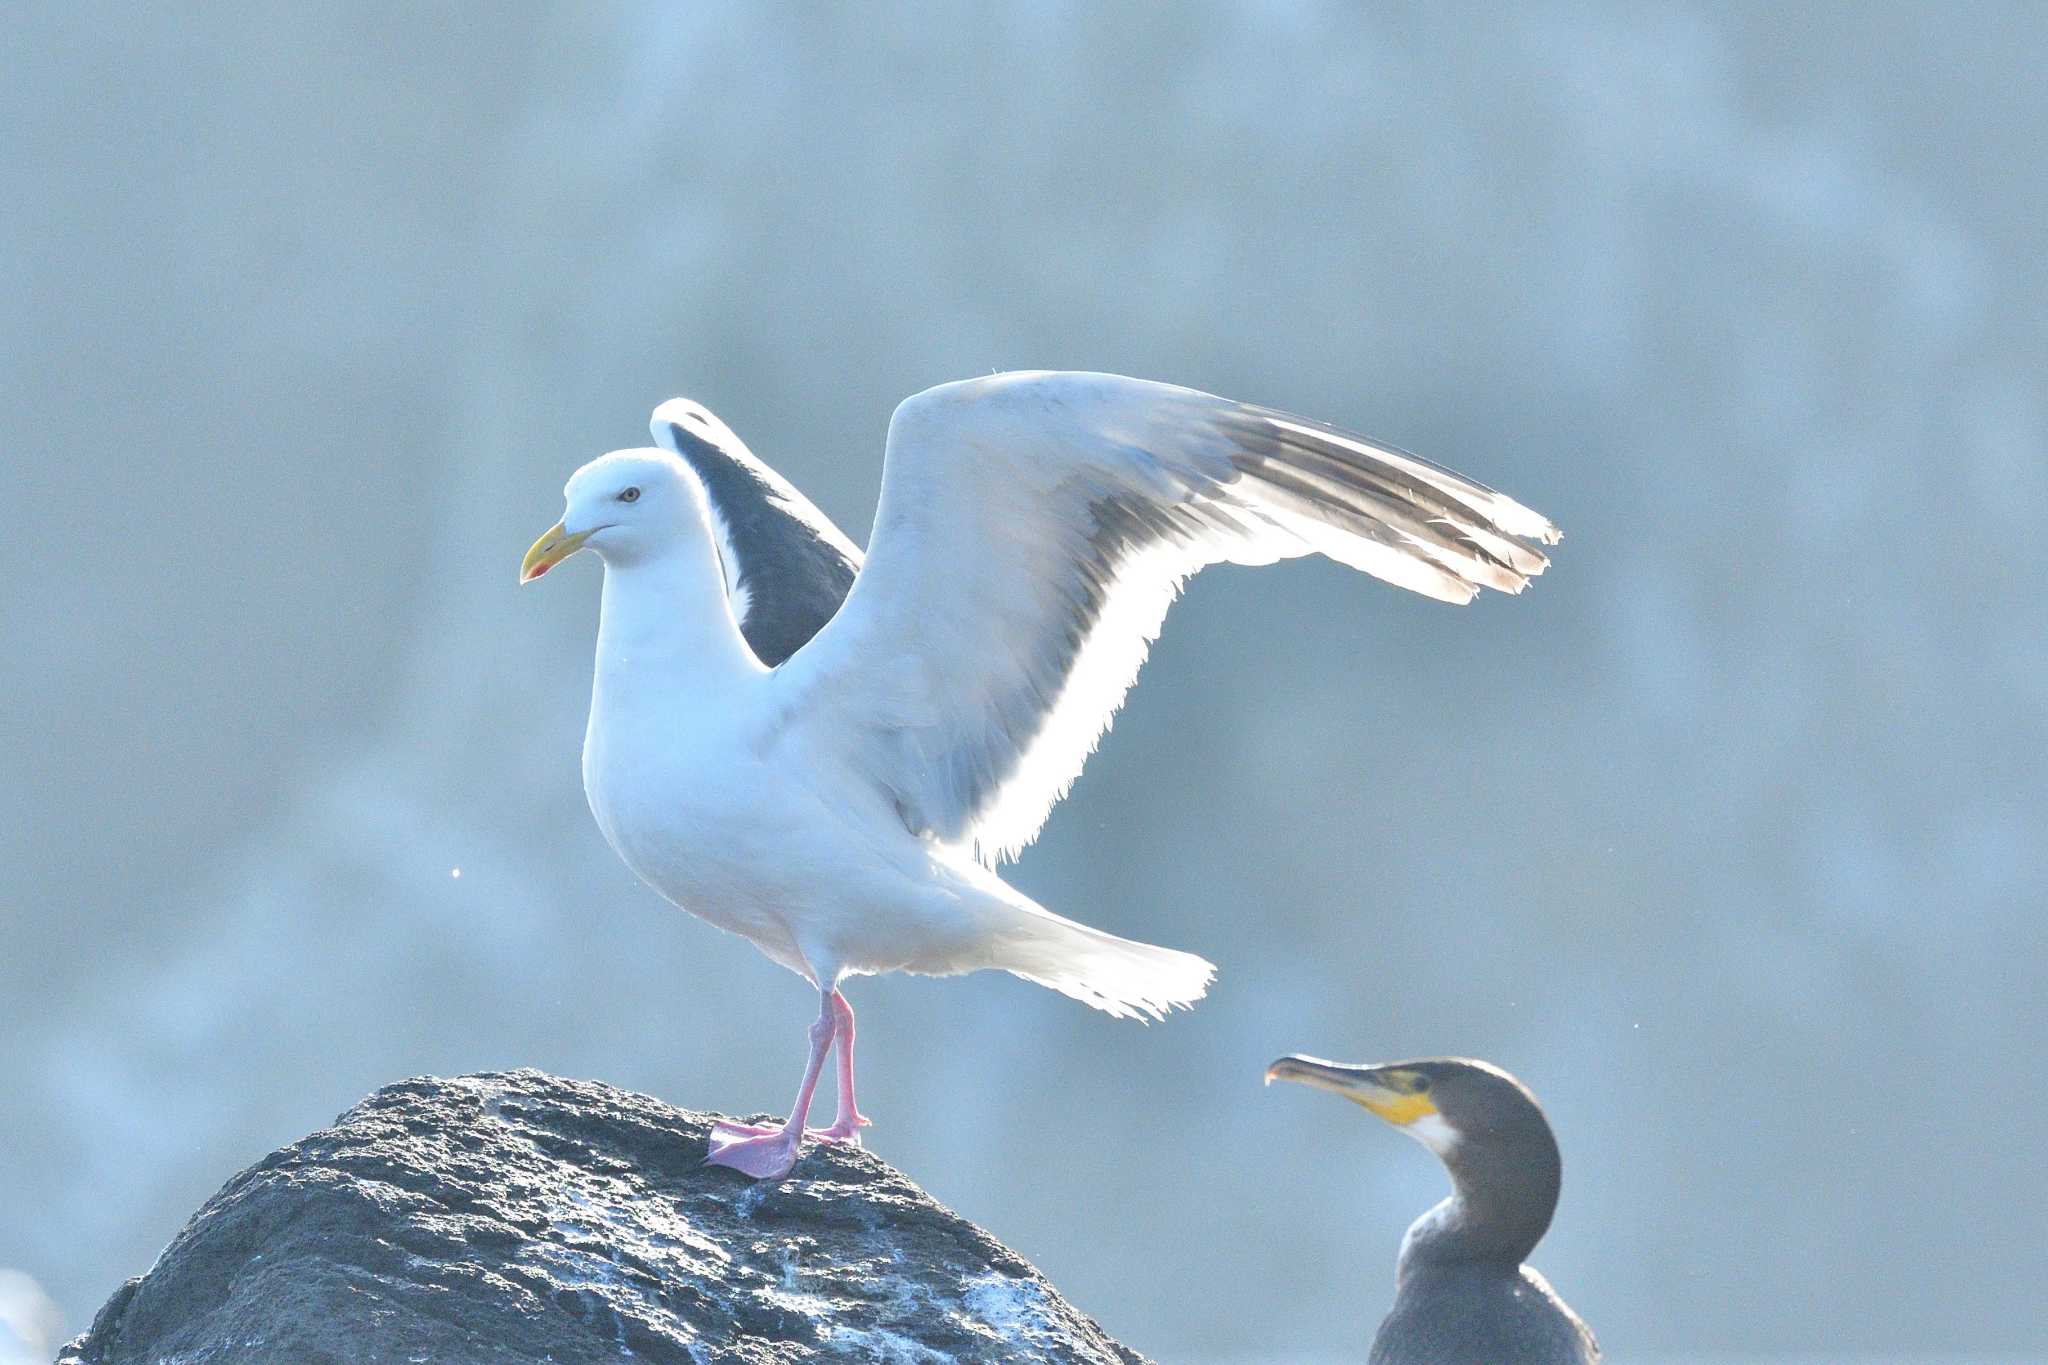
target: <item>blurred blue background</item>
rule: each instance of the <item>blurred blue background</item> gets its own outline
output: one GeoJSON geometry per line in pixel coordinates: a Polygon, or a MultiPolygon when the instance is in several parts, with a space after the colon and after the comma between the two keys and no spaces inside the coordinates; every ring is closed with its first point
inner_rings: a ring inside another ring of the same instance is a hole
{"type": "Polygon", "coordinates": [[[578,463],[643,435],[657,400],[699,398],[863,540],[891,406],[928,384],[1003,367],[1099,368],[1184,382],[1364,429],[1502,486],[1566,528],[1555,569],[1523,598],[1445,609],[1317,561],[1197,579],[1100,755],[1012,876],[1053,909],[1219,962],[1212,999],[1161,1027],[1122,1025],[1006,977],[858,982],[871,1146],[1033,1260],[1116,1335],[1163,1360],[1354,1356],[1388,1301],[1400,1232],[1443,1188],[1429,1157],[1328,1096],[1258,1088],[1270,1056],[1476,1053],[1519,1072],[1545,1099],[1567,1156],[1561,1216],[1535,1258],[1620,1359],[2017,1355],[2048,1350],[2048,1136],[2043,582],[2045,9],[2022,5],[1058,5],[863,13],[709,3],[421,7],[293,2],[209,7],[15,6],[0,51],[1,668],[0,1263],[40,1282],[68,1335],[234,1171],[402,1075],[533,1065],[731,1112],[784,1106],[810,1011],[805,985],[638,887],[591,825],[577,775],[597,599],[594,562],[519,593],[513,571],[578,463]]]}

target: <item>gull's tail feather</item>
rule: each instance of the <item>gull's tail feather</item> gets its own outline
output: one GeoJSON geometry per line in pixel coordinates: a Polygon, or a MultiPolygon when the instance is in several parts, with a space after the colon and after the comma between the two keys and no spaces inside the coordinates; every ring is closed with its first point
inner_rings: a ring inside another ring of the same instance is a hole
{"type": "Polygon", "coordinates": [[[1006,906],[991,935],[989,964],[1121,1018],[1162,1018],[1174,1008],[1189,1008],[1204,995],[1215,974],[1215,966],[1197,955],[1117,937],[1028,904],[1006,906]]]}

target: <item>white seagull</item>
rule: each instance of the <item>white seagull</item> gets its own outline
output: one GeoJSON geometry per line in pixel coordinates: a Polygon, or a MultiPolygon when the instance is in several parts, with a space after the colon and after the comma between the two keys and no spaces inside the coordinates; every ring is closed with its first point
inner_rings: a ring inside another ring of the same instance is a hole
{"type": "Polygon", "coordinates": [[[1430,462],[1327,425],[1179,387],[1090,372],[1015,372],[941,385],[904,400],[890,420],[879,504],[867,557],[701,405],[671,399],[653,414],[656,448],[610,452],[579,469],[565,486],[566,513],[525,555],[522,583],[587,547],[606,566],[582,778],[590,807],[607,841],[634,872],[671,902],[751,942],[820,992],[802,1082],[784,1125],[720,1124],[707,1160],[765,1179],[793,1168],[824,1059],[838,1047],[838,1116],[813,1138],[858,1143],[853,1012],[839,989],[847,977],[896,970],[937,976],[1000,968],[1120,1017],[1159,1016],[1201,998],[1215,969],[1199,956],[1120,938],[1051,913],[1000,880],[993,867],[1030,843],[1109,725],[1183,581],[1208,563],[1262,564],[1314,552],[1442,601],[1464,604],[1483,586],[1514,593],[1545,568],[1553,524],[1515,501],[1430,462]]]}

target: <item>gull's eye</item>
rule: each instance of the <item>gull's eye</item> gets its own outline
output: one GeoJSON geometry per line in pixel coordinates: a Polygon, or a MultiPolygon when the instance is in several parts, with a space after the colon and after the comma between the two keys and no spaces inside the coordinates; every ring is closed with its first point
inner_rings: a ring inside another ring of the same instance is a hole
{"type": "Polygon", "coordinates": [[[641,494],[640,488],[633,486],[625,489],[618,496],[619,501],[625,503],[632,503],[638,500],[641,494]]]}

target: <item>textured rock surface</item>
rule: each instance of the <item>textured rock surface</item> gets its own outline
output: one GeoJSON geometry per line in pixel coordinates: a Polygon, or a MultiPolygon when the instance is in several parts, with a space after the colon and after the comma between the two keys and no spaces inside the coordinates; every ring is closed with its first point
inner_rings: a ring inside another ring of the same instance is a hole
{"type": "Polygon", "coordinates": [[[140,1362],[573,1362],[1000,1361],[1140,1362],[1068,1303],[1028,1264],[865,1151],[814,1146],[788,1181],[763,1187],[702,1163],[711,1118],[606,1086],[522,1071],[448,1079],[417,1078],[379,1090],[336,1122],[239,1173],[189,1221],[149,1273],[118,1290],[58,1365],[140,1362]]]}

